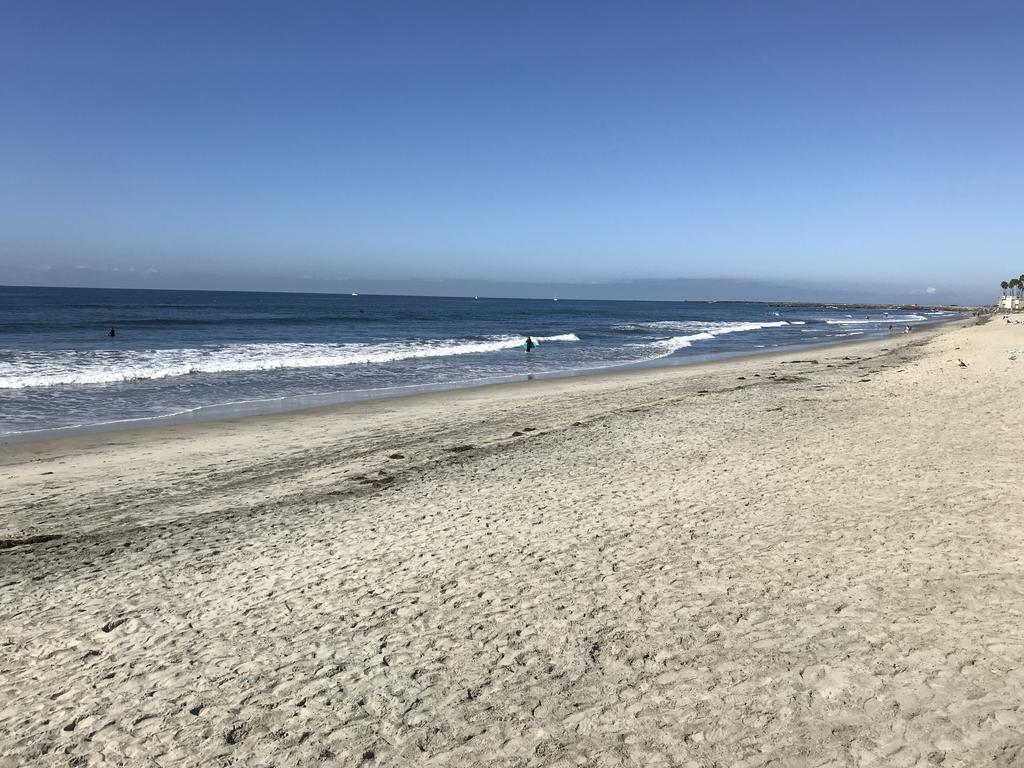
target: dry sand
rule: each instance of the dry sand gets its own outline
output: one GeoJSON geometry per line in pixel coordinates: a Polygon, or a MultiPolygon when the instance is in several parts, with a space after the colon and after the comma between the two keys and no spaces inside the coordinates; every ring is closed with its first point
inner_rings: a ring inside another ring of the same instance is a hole
{"type": "Polygon", "coordinates": [[[1024,765],[1024,409],[1024,351],[1023,326],[994,321],[872,343],[718,364],[504,386],[282,415],[0,447],[0,756],[0,765],[827,766],[1024,765]]]}

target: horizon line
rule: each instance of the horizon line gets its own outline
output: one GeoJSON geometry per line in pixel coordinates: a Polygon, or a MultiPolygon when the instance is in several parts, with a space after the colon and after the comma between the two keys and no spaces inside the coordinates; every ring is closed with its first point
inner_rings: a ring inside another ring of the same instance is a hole
{"type": "MultiPolygon", "coordinates": [[[[407,298],[488,300],[509,301],[542,301],[658,303],[733,304],[754,304],[796,306],[832,306],[854,308],[940,308],[951,307],[976,309],[991,306],[984,304],[898,302],[857,302],[820,300],[816,301],[776,299],[632,299],[604,298],[598,299],[553,297],[549,298],[453,295],[353,292],[280,290],[275,291],[238,289],[128,287],[86,286],[24,285],[0,284],[0,289],[13,288],[23,288],[45,290],[80,290],[173,292],[240,293],[282,295],[308,295],[315,296],[407,298]]],[[[713,280],[720,278],[670,278],[674,280],[700,279],[713,280]]],[[[592,283],[592,285],[614,285],[614,283],[592,283]]]]}

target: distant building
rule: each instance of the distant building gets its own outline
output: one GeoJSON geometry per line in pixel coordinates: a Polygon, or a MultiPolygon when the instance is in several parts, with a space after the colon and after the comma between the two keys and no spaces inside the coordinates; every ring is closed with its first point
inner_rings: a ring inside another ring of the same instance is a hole
{"type": "Polygon", "coordinates": [[[1017,297],[1007,295],[999,298],[997,302],[997,308],[1004,311],[1021,311],[1024,307],[1024,299],[1017,297]]]}

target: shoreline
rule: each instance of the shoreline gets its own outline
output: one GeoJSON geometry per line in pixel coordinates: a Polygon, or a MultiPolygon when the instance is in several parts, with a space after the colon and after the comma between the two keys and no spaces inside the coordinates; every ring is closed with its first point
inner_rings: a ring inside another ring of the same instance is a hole
{"type": "Polygon", "coordinates": [[[839,345],[831,350],[488,387],[267,416],[22,444],[0,448],[0,606],[1,752],[9,763],[54,766],[106,763],[340,765],[438,765],[863,765],[1012,765],[1017,761],[1024,722],[1024,647],[1018,642],[1024,595],[1018,466],[1024,451],[1024,416],[1020,411],[1022,325],[966,322],[911,336],[839,345]]]}
{"type": "MultiPolygon", "coordinates": [[[[884,337],[781,346],[761,351],[751,350],[700,355],[668,356],[651,360],[591,368],[512,375],[493,379],[471,380],[364,390],[349,390],[199,406],[182,412],[158,416],[0,434],[0,453],[4,447],[67,439],[83,436],[157,429],[192,424],[216,423],[337,408],[363,403],[394,400],[433,394],[456,393],[484,388],[621,374],[658,369],[712,365],[734,361],[869,344],[903,338],[903,333],[884,337]]],[[[912,335],[978,322],[979,318],[971,317],[922,323],[916,326],[912,335]]]]}

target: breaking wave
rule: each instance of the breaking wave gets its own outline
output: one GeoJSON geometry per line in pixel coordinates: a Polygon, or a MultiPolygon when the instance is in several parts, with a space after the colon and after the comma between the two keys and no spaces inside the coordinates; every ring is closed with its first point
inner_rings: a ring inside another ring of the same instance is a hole
{"type": "Polygon", "coordinates": [[[873,317],[863,318],[831,318],[824,321],[828,325],[857,325],[902,324],[920,322],[928,319],[922,314],[894,315],[882,314],[873,317]]]}
{"type": "Polygon", "coordinates": [[[758,330],[766,328],[783,327],[789,325],[803,325],[802,321],[741,322],[725,322],[691,321],[679,320],[681,321],[657,321],[636,323],[613,326],[613,329],[623,331],[695,331],[717,335],[728,333],[758,330]]]}
{"type": "MultiPolygon", "coordinates": [[[[385,363],[418,358],[433,358],[493,352],[514,349],[522,345],[525,336],[488,336],[478,340],[452,339],[395,341],[372,344],[364,343],[258,343],[200,348],[133,350],[92,350],[30,351],[17,353],[14,360],[0,360],[0,389],[15,389],[69,385],[98,385],[168,378],[200,374],[251,372],[385,363]]],[[[575,333],[534,337],[540,343],[581,341],[575,333]]]]}
{"type": "Polygon", "coordinates": [[[741,322],[719,322],[715,323],[690,321],[658,321],[654,322],[634,324],[630,326],[620,326],[620,329],[667,330],[695,330],[699,332],[686,335],[681,335],[655,341],[645,345],[651,347],[658,353],[656,357],[667,356],[678,350],[690,347],[694,342],[711,340],[723,334],[754,331],[769,328],[778,328],[794,325],[803,325],[803,321],[741,322]]]}

